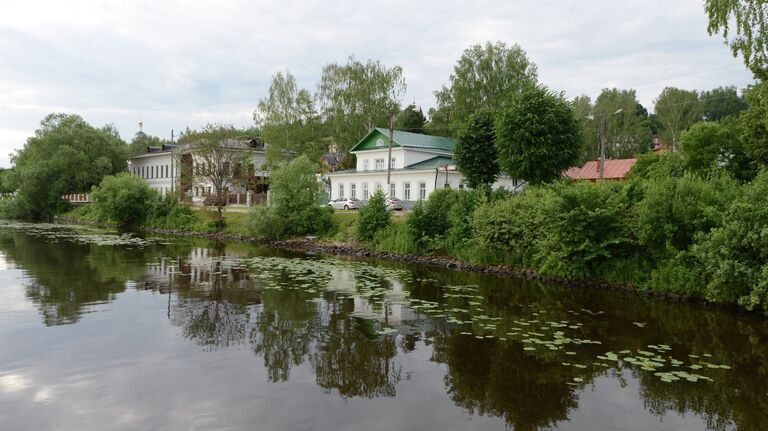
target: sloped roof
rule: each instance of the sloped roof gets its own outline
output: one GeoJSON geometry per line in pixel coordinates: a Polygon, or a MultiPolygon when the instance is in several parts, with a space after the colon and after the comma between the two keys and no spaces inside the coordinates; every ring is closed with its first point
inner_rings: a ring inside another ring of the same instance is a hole
{"type": "MultiPolygon", "coordinates": [[[[604,160],[604,172],[603,179],[625,179],[628,172],[637,161],[637,159],[628,159],[604,160]]],[[[564,175],[574,180],[590,180],[592,181],[600,179],[599,170],[599,161],[594,160],[587,162],[584,166],[571,168],[565,171],[564,175]]]]}
{"type": "Polygon", "coordinates": [[[437,156],[432,158],[416,163],[410,165],[405,168],[408,169],[430,169],[438,167],[443,167],[447,165],[452,165],[455,163],[451,157],[443,156],[437,156]]]}
{"type": "MultiPolygon", "coordinates": [[[[393,144],[398,146],[407,148],[440,151],[453,153],[455,143],[452,139],[444,137],[394,130],[393,133],[393,144]]],[[[389,130],[384,128],[374,128],[353,147],[350,152],[365,150],[370,149],[374,149],[371,144],[372,140],[372,135],[383,135],[382,138],[386,141],[389,135],[389,130]]]]}

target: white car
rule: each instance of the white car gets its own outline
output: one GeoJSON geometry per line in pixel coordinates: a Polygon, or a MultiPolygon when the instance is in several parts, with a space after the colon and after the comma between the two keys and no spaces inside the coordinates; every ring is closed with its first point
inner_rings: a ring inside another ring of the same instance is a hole
{"type": "Polygon", "coordinates": [[[331,208],[342,210],[340,209],[346,210],[359,209],[362,205],[361,201],[357,199],[353,198],[338,198],[333,200],[328,203],[328,206],[333,207],[331,208]]]}

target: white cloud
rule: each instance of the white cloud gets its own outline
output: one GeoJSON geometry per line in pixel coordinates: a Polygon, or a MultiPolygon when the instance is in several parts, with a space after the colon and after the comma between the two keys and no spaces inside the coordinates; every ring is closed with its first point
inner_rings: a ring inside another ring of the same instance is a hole
{"type": "Polygon", "coordinates": [[[0,165],[8,166],[7,154],[20,147],[45,115],[53,111],[78,113],[94,125],[115,124],[124,138],[130,139],[142,119],[146,132],[168,138],[171,129],[195,128],[210,120],[249,126],[252,110],[267,91],[272,73],[289,68],[302,86],[315,88],[324,64],[343,60],[351,54],[403,66],[409,89],[403,102],[415,101],[427,109],[434,104],[433,91],[446,83],[456,60],[467,46],[487,40],[519,43],[539,67],[541,81],[571,97],[581,94],[595,96],[603,87],[637,88],[640,100],[648,107],[666,84],[703,90],[722,85],[746,86],[752,79],[738,59],[734,59],[719,37],[709,37],[701,0],[628,2],[577,1],[391,1],[387,2],[227,1],[215,4],[204,1],[151,1],[115,2],[96,0],[72,2],[0,0],[0,136],[0,165]]]}

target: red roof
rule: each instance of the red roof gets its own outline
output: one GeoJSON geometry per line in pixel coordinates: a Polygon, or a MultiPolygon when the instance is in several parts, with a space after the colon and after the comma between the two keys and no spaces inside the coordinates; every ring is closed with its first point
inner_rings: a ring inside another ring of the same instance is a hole
{"type": "MultiPolygon", "coordinates": [[[[638,160],[633,158],[633,159],[604,160],[604,174],[603,179],[624,179],[631,168],[638,160]]],[[[571,168],[564,173],[564,175],[574,180],[589,180],[594,181],[600,179],[599,170],[599,161],[588,161],[585,165],[580,168],[571,168]]]]}

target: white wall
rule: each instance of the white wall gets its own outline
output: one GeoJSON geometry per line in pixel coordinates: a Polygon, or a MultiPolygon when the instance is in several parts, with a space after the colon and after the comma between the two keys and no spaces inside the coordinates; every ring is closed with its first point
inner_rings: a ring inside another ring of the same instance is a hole
{"type": "MultiPolygon", "coordinates": [[[[357,159],[356,164],[356,171],[366,171],[365,166],[365,161],[368,160],[368,167],[367,171],[371,171],[375,170],[375,159],[384,159],[384,170],[386,170],[386,165],[388,158],[388,149],[381,150],[375,150],[355,152],[355,155],[357,159]]],[[[402,148],[392,148],[392,159],[394,159],[394,169],[401,169],[404,167],[403,160],[403,154],[404,152],[402,148]]]]}
{"type": "MultiPolygon", "coordinates": [[[[355,198],[363,200],[367,199],[364,195],[365,186],[368,186],[368,198],[372,195],[379,185],[389,197],[390,191],[387,184],[386,172],[358,172],[356,173],[335,173],[328,176],[331,181],[331,199],[336,199],[340,197],[353,197],[352,188],[354,184],[355,198]],[[342,191],[339,186],[343,187],[342,191]]],[[[426,198],[435,190],[435,170],[425,170],[423,171],[394,171],[391,175],[391,183],[395,185],[394,197],[411,201],[419,200],[420,194],[420,183],[424,184],[426,198]],[[405,192],[405,183],[410,183],[410,196],[406,199],[405,192]]],[[[454,171],[448,171],[447,182],[451,188],[458,189],[462,178],[461,173],[454,171]]],[[[438,175],[437,188],[443,188],[446,182],[445,172],[441,171],[438,175]]]]}
{"type": "Polygon", "coordinates": [[[177,164],[173,156],[170,152],[165,152],[161,153],[150,153],[132,158],[130,162],[130,173],[145,180],[150,188],[164,194],[173,192],[176,190],[179,173],[177,164]]]}

